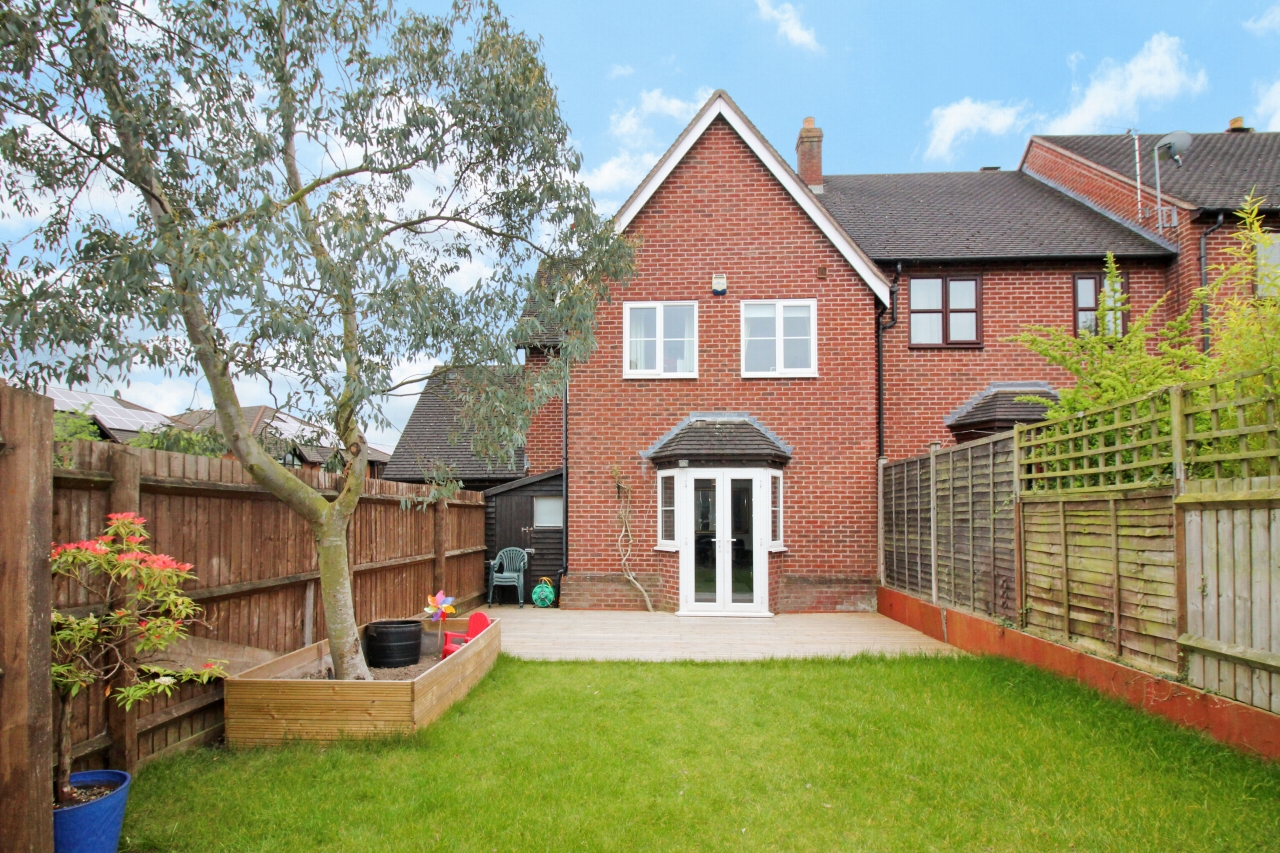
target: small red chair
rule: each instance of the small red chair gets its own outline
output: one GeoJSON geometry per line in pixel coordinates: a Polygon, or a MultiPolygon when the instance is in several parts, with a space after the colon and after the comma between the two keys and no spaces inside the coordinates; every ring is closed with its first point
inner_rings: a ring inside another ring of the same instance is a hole
{"type": "Polygon", "coordinates": [[[471,614],[468,621],[468,629],[465,634],[457,632],[444,632],[444,639],[445,643],[443,647],[442,658],[446,658],[453,653],[458,651],[468,642],[474,639],[482,632],[490,626],[491,622],[487,615],[478,611],[471,614]]]}

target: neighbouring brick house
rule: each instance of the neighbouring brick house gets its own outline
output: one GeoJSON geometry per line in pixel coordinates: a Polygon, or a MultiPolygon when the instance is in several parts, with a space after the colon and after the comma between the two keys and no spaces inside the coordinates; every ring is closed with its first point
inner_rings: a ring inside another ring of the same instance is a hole
{"type": "MultiPolygon", "coordinates": [[[[1180,212],[1159,228],[1149,186],[1139,212],[1136,185],[1119,171],[1115,153],[1130,137],[1033,137],[1019,171],[901,175],[823,175],[821,131],[807,118],[796,143],[798,165],[793,170],[723,92],[716,92],[614,218],[619,230],[638,242],[636,275],[626,289],[598,309],[598,350],[572,373],[566,399],[539,412],[527,439],[528,475],[561,469],[567,444],[567,567],[560,592],[564,608],[639,608],[644,601],[622,572],[624,563],[661,608],[689,614],[758,615],[795,611],[869,609],[875,605],[877,456],[899,458],[1037,419],[1044,410],[1016,399],[1028,393],[1050,395],[1070,378],[1007,338],[1030,323],[1089,328],[1102,282],[1104,255],[1115,252],[1125,277],[1132,312],[1143,312],[1167,293],[1166,317],[1200,284],[1200,236],[1207,236],[1206,264],[1219,261],[1229,228],[1210,233],[1221,212],[1228,218],[1251,189],[1280,202],[1280,134],[1197,134],[1181,168],[1163,163],[1164,202],[1180,212]]],[[[554,338],[531,344],[527,364],[535,370],[554,338]]]]}

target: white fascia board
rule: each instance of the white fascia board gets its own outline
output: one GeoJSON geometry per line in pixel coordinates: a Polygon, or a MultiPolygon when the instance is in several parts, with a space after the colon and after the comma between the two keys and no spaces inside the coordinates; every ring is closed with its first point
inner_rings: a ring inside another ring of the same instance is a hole
{"type": "Polygon", "coordinates": [[[787,165],[779,160],[772,149],[736,109],[722,96],[717,96],[709,108],[704,110],[678,144],[668,152],[665,158],[651,174],[648,180],[633,196],[625,207],[614,218],[616,232],[622,233],[715,119],[722,115],[750,148],[854,269],[883,304],[888,306],[890,301],[889,287],[879,270],[835,221],[827,210],[799,180],[787,165]]]}

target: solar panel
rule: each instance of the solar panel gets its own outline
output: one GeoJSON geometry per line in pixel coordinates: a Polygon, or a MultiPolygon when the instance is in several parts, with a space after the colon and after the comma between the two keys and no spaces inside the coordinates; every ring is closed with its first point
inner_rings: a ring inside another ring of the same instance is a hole
{"type": "Polygon", "coordinates": [[[55,410],[83,412],[110,430],[123,430],[137,432],[163,427],[172,423],[171,419],[162,414],[144,409],[134,409],[124,406],[116,399],[109,396],[52,387],[48,387],[45,394],[55,400],[55,410]]]}

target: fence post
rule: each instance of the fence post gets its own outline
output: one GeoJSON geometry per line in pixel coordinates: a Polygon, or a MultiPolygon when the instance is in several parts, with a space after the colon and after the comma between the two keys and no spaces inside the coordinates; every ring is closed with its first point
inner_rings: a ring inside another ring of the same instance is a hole
{"type": "MultiPolygon", "coordinates": [[[[108,446],[108,466],[112,479],[108,494],[108,513],[140,512],[140,459],[137,449],[123,445],[113,444],[108,446]]],[[[126,710],[111,697],[107,703],[107,732],[111,742],[107,759],[111,767],[133,774],[136,770],[138,757],[138,705],[126,710]]],[[[123,669],[112,681],[112,689],[128,686],[132,675],[123,669]]],[[[131,644],[121,651],[127,659],[132,657],[133,651],[131,644]]]]}
{"type": "Polygon", "coordinates": [[[1026,622],[1025,583],[1024,579],[1025,563],[1023,553],[1023,524],[1021,495],[1021,478],[1020,449],[1023,425],[1015,424],[1014,429],[1012,453],[1012,479],[1014,526],[1014,567],[1016,614],[1016,623],[1019,628],[1025,628],[1026,622]]]}
{"type": "Polygon", "coordinates": [[[445,589],[447,564],[447,553],[449,549],[449,531],[450,523],[447,498],[441,497],[435,502],[434,529],[435,576],[431,587],[433,595],[436,590],[445,589]]]}
{"type": "Polygon", "coordinates": [[[929,497],[930,517],[930,552],[931,574],[931,600],[934,605],[938,605],[938,569],[937,546],[937,485],[936,481],[937,473],[937,456],[941,446],[940,442],[934,441],[929,443],[930,469],[930,493],[929,497]]]}
{"type": "Polygon", "coordinates": [[[0,846],[24,853],[52,853],[52,690],[50,676],[50,644],[51,578],[48,561],[52,531],[52,400],[0,384],[0,541],[5,544],[0,550],[0,846]]]}
{"type": "MultiPolygon", "coordinates": [[[[1185,418],[1183,414],[1184,398],[1184,386],[1180,384],[1170,388],[1171,447],[1173,462],[1173,492],[1172,496],[1175,562],[1176,634],[1181,639],[1188,631],[1188,605],[1185,512],[1177,500],[1185,491],[1185,418]]],[[[1184,646],[1178,644],[1178,671],[1186,674],[1188,666],[1188,656],[1184,646]]]]}
{"type": "Polygon", "coordinates": [[[880,586],[885,586],[885,561],[884,557],[885,543],[885,518],[884,481],[885,467],[887,463],[887,457],[882,456],[877,459],[877,565],[880,586]]]}

